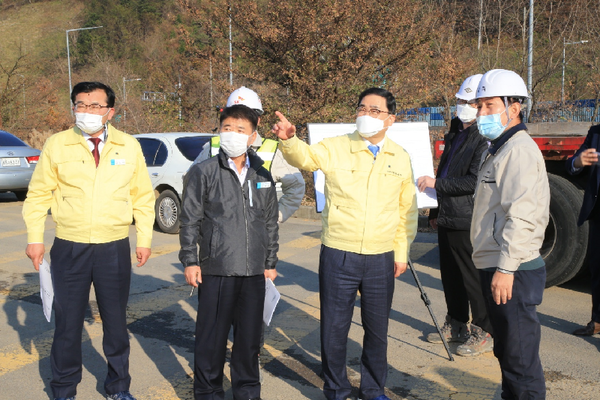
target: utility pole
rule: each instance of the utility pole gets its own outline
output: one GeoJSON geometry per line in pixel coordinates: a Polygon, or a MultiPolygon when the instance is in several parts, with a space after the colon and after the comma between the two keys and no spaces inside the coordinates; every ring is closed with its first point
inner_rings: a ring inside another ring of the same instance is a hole
{"type": "Polygon", "coordinates": [[[526,122],[529,122],[530,117],[532,109],[532,86],[533,52],[533,30],[534,20],[533,16],[534,4],[534,0],[530,0],[529,19],[529,24],[528,47],[528,67],[527,88],[529,96],[527,100],[527,107],[526,122]]]}
{"type": "Polygon", "coordinates": [[[480,0],[480,8],[479,23],[478,42],[478,51],[479,51],[481,47],[482,31],[483,10],[483,0],[480,0]]]}
{"type": "Polygon", "coordinates": [[[182,88],[181,80],[180,71],[178,74],[178,86],[177,93],[178,95],[179,111],[178,115],[179,123],[180,128],[182,125],[182,114],[181,95],[181,86],[182,88]]]}
{"type": "Polygon", "coordinates": [[[136,81],[141,81],[141,78],[127,79],[124,76],[123,79],[123,104],[124,108],[123,117],[123,121],[127,120],[126,119],[127,103],[127,98],[126,87],[125,83],[127,82],[136,81]]]}
{"type": "Polygon", "coordinates": [[[231,6],[228,6],[229,16],[229,58],[230,78],[230,86],[233,86],[233,81],[232,62],[232,58],[233,60],[232,53],[232,25],[231,10],[231,6]]]}

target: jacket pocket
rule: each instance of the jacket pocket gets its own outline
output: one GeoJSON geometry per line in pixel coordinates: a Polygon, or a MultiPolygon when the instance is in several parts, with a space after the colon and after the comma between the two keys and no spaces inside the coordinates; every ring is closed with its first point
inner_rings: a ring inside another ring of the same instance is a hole
{"type": "Polygon", "coordinates": [[[492,251],[495,252],[499,250],[500,244],[496,237],[498,230],[496,226],[497,224],[497,217],[496,212],[492,214],[488,215],[485,219],[481,221],[481,230],[477,233],[477,237],[475,238],[475,242],[479,243],[478,248],[483,251],[488,252],[492,251]]]}
{"type": "Polygon", "coordinates": [[[133,178],[134,173],[135,169],[135,163],[130,160],[123,160],[124,163],[118,163],[122,160],[110,160],[108,166],[104,169],[105,178],[116,191],[123,188],[128,188],[133,178]]]}
{"type": "Polygon", "coordinates": [[[382,176],[380,184],[388,193],[398,193],[402,190],[402,186],[405,181],[405,177],[399,173],[395,171],[386,171],[382,176]]]}
{"type": "Polygon", "coordinates": [[[354,237],[363,225],[364,218],[363,213],[356,206],[340,202],[334,203],[329,209],[329,214],[327,220],[327,226],[330,237],[339,238],[343,238],[354,237]]]}
{"type": "Polygon", "coordinates": [[[109,221],[109,224],[116,226],[127,226],[131,224],[133,220],[133,209],[131,203],[127,197],[123,196],[114,196],[111,198],[111,202],[106,212],[107,221],[109,221]]]}
{"type": "Polygon", "coordinates": [[[210,239],[210,249],[207,255],[206,254],[206,258],[210,257],[211,258],[216,258],[218,249],[219,249],[220,235],[220,231],[218,227],[219,226],[213,226],[212,233],[210,239]]]}
{"type": "Polygon", "coordinates": [[[492,230],[492,234],[491,235],[494,241],[497,245],[498,246],[500,246],[500,244],[496,237],[497,229],[496,227],[497,223],[497,215],[498,214],[494,213],[493,220],[492,230]]]}
{"type": "Polygon", "coordinates": [[[81,226],[88,219],[84,214],[84,203],[82,194],[72,193],[63,193],[56,201],[55,209],[52,210],[53,220],[59,225],[65,227],[74,227],[81,226]]]}

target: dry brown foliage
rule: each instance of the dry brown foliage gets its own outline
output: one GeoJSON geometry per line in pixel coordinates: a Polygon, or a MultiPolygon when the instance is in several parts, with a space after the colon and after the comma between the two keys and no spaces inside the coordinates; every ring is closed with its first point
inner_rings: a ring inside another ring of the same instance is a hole
{"type": "MultiPolygon", "coordinates": [[[[191,16],[199,21],[211,21],[205,28],[207,37],[221,46],[208,46],[195,52],[194,56],[200,59],[214,58],[214,62],[222,68],[228,54],[229,15],[233,25],[236,60],[234,67],[235,86],[246,83],[259,93],[268,111],[280,110],[288,114],[294,123],[350,121],[354,118],[354,102],[361,91],[372,86],[383,86],[394,92],[403,87],[402,72],[428,44],[434,34],[434,27],[439,15],[431,3],[404,0],[375,2],[350,0],[322,1],[315,0],[282,2],[278,1],[249,1],[232,6],[230,14],[224,1],[214,0],[210,2],[181,1],[191,16]]],[[[184,29],[182,33],[191,47],[195,44],[184,29]]],[[[271,112],[265,116],[267,123],[273,122],[273,116],[271,112]]]]}

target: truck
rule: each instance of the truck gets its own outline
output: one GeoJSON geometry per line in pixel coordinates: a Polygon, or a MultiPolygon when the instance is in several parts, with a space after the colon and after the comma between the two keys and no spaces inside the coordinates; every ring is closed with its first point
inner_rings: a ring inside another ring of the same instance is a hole
{"type": "MultiPolygon", "coordinates": [[[[555,122],[551,123],[532,123],[527,125],[530,134],[540,149],[544,158],[548,176],[551,197],[550,206],[550,217],[541,249],[541,254],[546,264],[547,275],[546,288],[566,282],[585,271],[587,267],[587,252],[589,233],[589,229],[587,221],[581,227],[577,226],[577,220],[583,200],[583,195],[589,174],[589,167],[580,174],[575,176],[568,174],[566,167],[566,160],[576,152],[584,141],[588,130],[592,124],[588,122],[555,122]]],[[[439,160],[444,149],[444,140],[434,140],[434,159],[439,160]]]]}

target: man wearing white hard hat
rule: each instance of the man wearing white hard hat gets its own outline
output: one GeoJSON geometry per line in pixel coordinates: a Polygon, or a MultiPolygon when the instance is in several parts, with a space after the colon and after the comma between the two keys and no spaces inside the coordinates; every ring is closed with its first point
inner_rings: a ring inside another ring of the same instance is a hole
{"type": "Polygon", "coordinates": [[[479,83],[476,96],[478,103],[477,123],[480,134],[490,141],[490,148],[483,154],[478,175],[471,232],[474,265],[479,269],[482,288],[488,312],[494,332],[494,354],[498,358],[502,373],[502,399],[525,399],[532,400],[545,399],[545,381],[539,354],[541,330],[535,307],[541,303],[546,279],[545,264],[539,252],[549,218],[550,192],[545,164],[540,150],[528,133],[525,125],[522,121],[521,102],[529,96],[523,79],[513,71],[497,69],[486,72],[479,83]]]}
{"type": "MultiPolygon", "coordinates": [[[[428,188],[434,188],[437,194],[438,208],[430,210],[429,219],[431,226],[438,231],[441,276],[447,308],[446,320],[441,331],[448,342],[458,342],[457,353],[462,356],[476,356],[493,350],[492,328],[482,293],[478,270],[476,269],[471,257],[473,249],[470,240],[470,228],[473,211],[473,196],[475,189],[479,164],[483,152],[487,150],[487,141],[479,134],[476,123],[477,103],[475,98],[477,87],[483,75],[478,74],[469,77],[464,81],[456,95],[457,101],[456,118],[452,119],[449,132],[444,139],[445,146],[435,178],[423,176],[418,179],[418,187],[421,192],[428,188]],[[472,319],[469,328],[470,313],[471,309],[472,319]]],[[[443,343],[437,331],[426,335],[428,341],[434,343],[443,343]]]]}
{"type": "MultiPolygon", "coordinates": [[[[251,146],[261,158],[264,162],[263,166],[270,171],[274,181],[281,184],[282,194],[278,201],[279,213],[279,223],[284,222],[295,213],[300,206],[305,192],[305,183],[301,172],[287,163],[281,154],[277,149],[278,142],[274,140],[263,138],[257,133],[256,139],[251,146]]],[[[257,93],[243,86],[232,92],[227,101],[226,107],[230,107],[238,104],[244,105],[256,111],[259,116],[259,125],[260,123],[260,116],[264,113],[261,101],[257,93]]],[[[220,147],[220,138],[216,136],[211,139],[210,145],[205,147],[195,160],[193,164],[195,164],[215,156],[219,153],[220,147]]]]}

